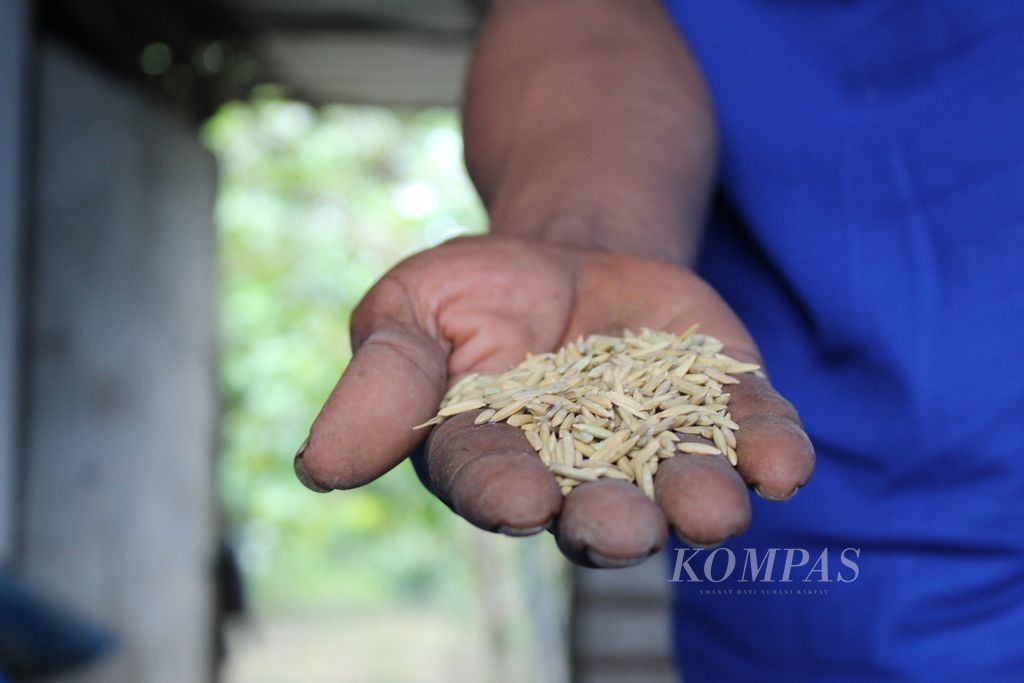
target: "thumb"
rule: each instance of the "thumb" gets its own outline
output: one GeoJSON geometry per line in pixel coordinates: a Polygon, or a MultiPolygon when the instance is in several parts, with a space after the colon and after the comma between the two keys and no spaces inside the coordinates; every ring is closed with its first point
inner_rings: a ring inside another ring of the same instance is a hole
{"type": "Polygon", "coordinates": [[[424,439],[426,431],[411,428],[433,417],[444,392],[447,378],[447,352],[444,346],[418,323],[411,303],[400,287],[390,287],[384,281],[375,287],[353,315],[353,357],[313,424],[308,438],[294,460],[297,477],[308,487],[317,491],[354,488],[374,480],[395,466],[424,439]]]}

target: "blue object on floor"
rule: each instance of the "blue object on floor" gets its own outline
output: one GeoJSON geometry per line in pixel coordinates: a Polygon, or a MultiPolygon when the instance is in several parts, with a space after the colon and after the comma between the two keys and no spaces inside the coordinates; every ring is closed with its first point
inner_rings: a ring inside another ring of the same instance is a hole
{"type": "Polygon", "coordinates": [[[0,683],[10,683],[4,674],[25,680],[72,670],[96,659],[112,649],[116,641],[108,629],[54,604],[13,577],[0,572],[0,683]]]}

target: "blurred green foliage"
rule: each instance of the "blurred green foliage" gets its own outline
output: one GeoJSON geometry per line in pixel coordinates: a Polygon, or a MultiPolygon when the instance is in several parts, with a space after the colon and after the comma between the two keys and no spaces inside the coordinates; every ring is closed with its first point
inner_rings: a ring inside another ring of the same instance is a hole
{"type": "Polygon", "coordinates": [[[456,605],[468,601],[466,585],[472,581],[470,528],[423,490],[407,462],[365,489],[319,495],[304,490],[292,475],[292,455],[349,358],[348,322],[352,309],[375,280],[401,258],[458,234],[481,231],[486,219],[464,171],[456,114],[447,110],[400,112],[380,108],[341,106],[316,109],[300,103],[272,99],[227,105],[204,127],[205,142],[219,160],[222,178],[217,209],[221,255],[221,376],[224,418],[219,473],[228,526],[258,604],[266,608],[314,606],[355,608],[434,600],[456,605]]]}

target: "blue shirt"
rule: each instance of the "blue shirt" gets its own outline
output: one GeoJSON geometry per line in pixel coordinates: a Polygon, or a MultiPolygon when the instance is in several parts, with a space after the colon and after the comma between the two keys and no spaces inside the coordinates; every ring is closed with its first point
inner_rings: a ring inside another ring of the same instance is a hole
{"type": "MultiPolygon", "coordinates": [[[[722,137],[720,193],[703,250],[701,272],[736,309],[760,345],[774,383],[797,407],[819,455],[815,479],[791,501],[781,505],[755,499],[750,531],[727,544],[739,566],[723,583],[683,581],[674,584],[674,638],[678,664],[687,681],[1024,680],[1024,3],[999,0],[783,1],[667,0],[666,5],[696,55],[713,96],[722,137]],[[780,549],[773,582],[737,580],[748,547],[763,559],[770,548],[780,549]],[[779,582],[785,549],[806,549],[812,561],[779,582]],[[828,552],[830,583],[804,576],[823,550],[828,552]],[[856,575],[838,561],[845,548],[855,548],[856,575]]],[[[726,576],[725,552],[711,568],[714,579],[726,576]]]]}

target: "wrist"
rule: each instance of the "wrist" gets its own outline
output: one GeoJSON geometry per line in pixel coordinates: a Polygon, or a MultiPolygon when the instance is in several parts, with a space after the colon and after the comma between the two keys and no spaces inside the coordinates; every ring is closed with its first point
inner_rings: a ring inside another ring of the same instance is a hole
{"type": "Polygon", "coordinates": [[[593,205],[564,203],[543,210],[527,206],[495,207],[491,212],[490,233],[499,235],[582,249],[624,253],[690,267],[694,265],[703,223],[697,219],[688,225],[677,217],[659,216],[656,211],[634,211],[622,206],[593,205]]]}

